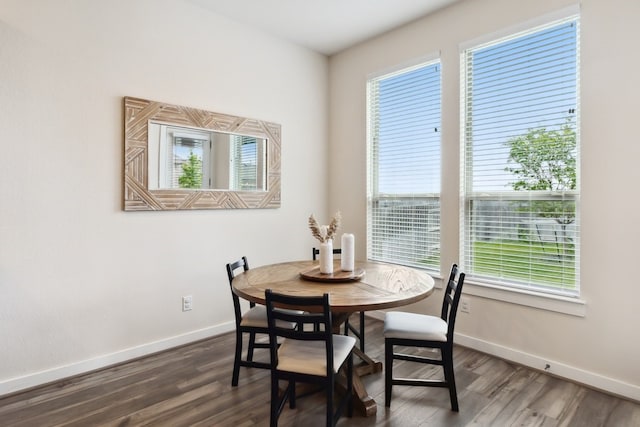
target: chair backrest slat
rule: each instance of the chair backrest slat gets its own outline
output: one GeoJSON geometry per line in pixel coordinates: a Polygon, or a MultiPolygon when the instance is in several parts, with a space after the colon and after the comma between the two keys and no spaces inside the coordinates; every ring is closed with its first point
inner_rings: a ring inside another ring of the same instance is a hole
{"type": "MultiPolygon", "coordinates": [[[[312,260],[317,260],[317,256],[319,255],[321,249],[313,247],[312,250],[312,260]]],[[[338,254],[341,254],[341,248],[335,248],[333,249],[333,253],[334,255],[338,254]]]]}

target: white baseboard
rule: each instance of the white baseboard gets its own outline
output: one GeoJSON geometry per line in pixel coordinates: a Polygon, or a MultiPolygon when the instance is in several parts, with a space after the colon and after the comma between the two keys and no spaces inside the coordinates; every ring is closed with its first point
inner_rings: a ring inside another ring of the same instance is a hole
{"type": "Polygon", "coordinates": [[[235,330],[235,322],[229,322],[217,326],[205,328],[187,333],[115,352],[94,358],[18,377],[0,381],[0,396],[16,392],[55,381],[103,368],[168,349],[235,330]]]}
{"type": "MultiPolygon", "coordinates": [[[[636,401],[640,401],[640,386],[607,377],[558,362],[486,341],[456,333],[454,343],[512,362],[538,370],[606,392],[636,401]]],[[[383,320],[385,313],[381,311],[366,312],[367,317],[383,320]]]]}
{"type": "Polygon", "coordinates": [[[619,396],[634,400],[635,401],[640,401],[640,386],[621,381],[555,361],[489,342],[456,333],[455,336],[455,342],[460,345],[470,348],[513,362],[560,377],[619,396]]]}

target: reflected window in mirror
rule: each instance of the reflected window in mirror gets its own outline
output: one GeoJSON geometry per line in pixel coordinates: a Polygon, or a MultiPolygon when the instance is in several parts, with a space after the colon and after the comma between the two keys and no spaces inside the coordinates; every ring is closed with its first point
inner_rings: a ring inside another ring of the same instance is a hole
{"type": "Polygon", "coordinates": [[[149,122],[149,189],[203,189],[245,191],[265,191],[266,175],[265,161],[267,140],[253,136],[230,134],[203,129],[191,128],[156,122],[149,122]]]}
{"type": "Polygon", "coordinates": [[[231,176],[232,181],[230,185],[231,189],[239,191],[258,191],[265,190],[265,150],[266,140],[249,136],[231,135],[230,146],[233,154],[231,157],[231,176]]]}

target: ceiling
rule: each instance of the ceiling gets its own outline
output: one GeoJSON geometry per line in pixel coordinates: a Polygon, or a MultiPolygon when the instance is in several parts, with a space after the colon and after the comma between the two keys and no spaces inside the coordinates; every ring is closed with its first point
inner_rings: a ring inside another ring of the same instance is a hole
{"type": "Polygon", "coordinates": [[[326,55],[331,55],[367,39],[378,35],[417,19],[460,0],[189,0],[207,9],[241,23],[256,27],[268,33],[326,55]]]}

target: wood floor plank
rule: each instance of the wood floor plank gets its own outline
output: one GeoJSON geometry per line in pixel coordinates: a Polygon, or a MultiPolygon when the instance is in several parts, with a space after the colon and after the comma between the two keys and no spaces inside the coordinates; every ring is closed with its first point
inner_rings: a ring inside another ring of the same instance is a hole
{"type": "MultiPolygon", "coordinates": [[[[568,427],[593,426],[612,426],[615,424],[609,424],[607,421],[614,410],[616,405],[620,403],[617,398],[592,390],[585,390],[583,397],[580,401],[573,415],[562,424],[568,427]]],[[[632,424],[623,423],[619,426],[632,426],[632,424]]]]}
{"type": "Polygon", "coordinates": [[[632,426],[640,426],[640,406],[628,401],[622,400],[618,400],[607,420],[605,424],[612,426],[621,426],[625,425],[632,426]]]}
{"type": "MultiPolygon", "coordinates": [[[[535,379],[538,374],[534,372],[517,366],[515,369],[510,370],[506,376],[496,378],[496,380],[490,382],[491,387],[484,387],[481,389],[490,401],[488,405],[481,409],[473,421],[477,425],[498,425],[503,424],[512,419],[515,413],[524,408],[522,401],[527,398],[530,386],[535,385],[535,379]]],[[[484,372],[483,377],[491,375],[484,372]]],[[[475,390],[471,386],[470,390],[475,390]]],[[[499,372],[505,372],[501,369],[499,372]]]]}
{"type": "MultiPolygon", "coordinates": [[[[0,427],[156,426],[251,427],[269,425],[270,373],[264,369],[241,368],[238,387],[230,387],[235,334],[229,333],[91,373],[0,398],[0,427]]],[[[394,386],[391,408],[384,407],[384,374],[380,372],[362,377],[367,390],[377,403],[376,416],[366,418],[356,413],[353,418],[342,417],[337,425],[364,427],[380,426],[395,427],[432,426],[438,427],[491,426],[579,427],[606,426],[640,426],[640,404],[603,393],[463,347],[454,347],[454,360],[460,412],[451,412],[447,389],[394,386]]],[[[297,400],[297,409],[284,408],[279,425],[311,427],[324,425],[325,407],[324,394],[317,393],[297,400]]],[[[366,318],[367,354],[378,360],[384,359],[384,345],[381,321],[366,318]]],[[[442,378],[441,368],[398,361],[394,365],[394,373],[407,376],[420,375],[430,378],[442,378]]],[[[268,351],[256,350],[256,359],[268,361],[268,351]]],[[[354,316],[351,321],[357,327],[358,318],[354,316]]]]}

